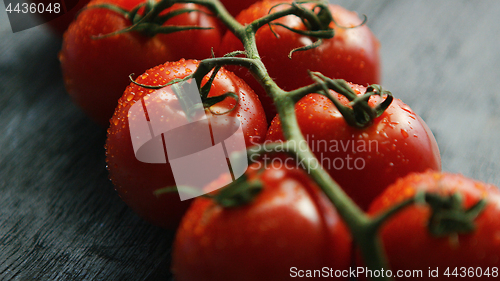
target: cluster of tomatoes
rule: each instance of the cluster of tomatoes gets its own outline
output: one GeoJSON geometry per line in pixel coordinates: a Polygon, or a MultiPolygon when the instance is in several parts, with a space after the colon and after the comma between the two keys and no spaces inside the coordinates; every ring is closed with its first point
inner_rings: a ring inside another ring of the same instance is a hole
{"type": "MultiPolygon", "coordinates": [[[[261,163],[253,163],[245,174],[248,181],[258,181],[263,188],[254,201],[241,206],[228,208],[207,197],[181,202],[177,193],[155,195],[155,190],[176,185],[170,163],[149,164],[137,160],[131,138],[128,113],[131,106],[159,90],[143,86],[159,86],[192,74],[203,59],[243,50],[243,44],[206,8],[195,4],[175,4],[156,16],[163,19],[160,26],[195,26],[199,28],[169,33],[152,33],[139,30],[124,32],[146,8],[140,5],[143,0],[92,0],[65,32],[60,59],[67,91],[91,118],[109,129],[106,147],[110,176],[120,196],[137,214],[154,224],[169,229],[178,228],[173,254],[173,271],[177,280],[284,280],[298,272],[311,274],[324,268],[342,272],[354,263],[365,264],[357,257],[351,232],[330,201],[303,169],[271,161],[264,170],[261,163]],[[131,73],[139,74],[132,84],[129,79],[131,73]]],[[[487,205],[474,220],[474,230],[466,233],[452,231],[438,237],[427,229],[431,208],[424,204],[407,207],[383,225],[381,235],[388,260],[392,270],[424,270],[424,278],[429,267],[471,267],[492,268],[500,264],[500,222],[500,194],[496,188],[456,175],[441,173],[441,159],[434,136],[421,118],[400,100],[396,99],[369,127],[361,129],[349,126],[335,105],[323,95],[309,94],[296,103],[295,108],[299,126],[311,149],[324,168],[361,209],[374,216],[423,191],[444,195],[460,194],[459,206],[466,210],[482,199],[487,205]]],[[[284,90],[292,90],[314,83],[307,71],[319,72],[328,77],[345,79],[357,95],[363,95],[367,89],[364,85],[375,84],[380,80],[379,42],[357,14],[335,5],[328,6],[335,21],[330,24],[336,35],[315,48],[294,53],[289,59],[290,50],[313,44],[311,37],[292,31],[307,29],[299,17],[291,15],[275,20],[282,25],[264,26],[255,34],[257,48],[271,78],[284,90]]],[[[208,110],[206,114],[223,114],[240,119],[246,146],[284,140],[284,134],[274,105],[254,76],[244,67],[231,66],[219,71],[212,81],[208,74],[201,84],[212,83],[208,97],[220,96],[230,92],[238,95],[238,99],[226,98],[208,110]]],[[[239,23],[246,24],[284,8],[289,1],[220,0],[239,23]]],[[[165,92],[161,111],[182,113],[170,102],[178,97],[165,92]]],[[[345,98],[332,92],[345,106],[350,104],[345,98]]],[[[303,7],[314,12],[313,4],[302,2],[303,7]]],[[[374,106],[378,98],[372,97],[369,104],[374,106]]]]}

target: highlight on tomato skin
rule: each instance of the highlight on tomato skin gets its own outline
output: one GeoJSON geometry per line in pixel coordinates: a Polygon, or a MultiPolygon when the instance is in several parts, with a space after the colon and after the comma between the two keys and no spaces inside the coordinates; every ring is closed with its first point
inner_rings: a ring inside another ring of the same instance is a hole
{"type": "MultiPolygon", "coordinates": [[[[277,38],[268,26],[264,26],[256,32],[256,43],[260,56],[268,71],[270,76],[282,89],[290,91],[314,82],[309,76],[308,71],[320,72],[327,77],[344,80],[362,85],[379,84],[381,79],[380,50],[380,43],[367,25],[357,26],[363,22],[357,14],[337,5],[330,4],[329,9],[338,25],[333,23],[329,26],[334,29],[335,35],[332,39],[324,39],[319,47],[305,51],[300,51],[293,53],[292,58],[288,57],[291,50],[313,44],[310,37],[298,34],[279,26],[274,25],[273,30],[278,36],[277,38]],[[342,27],[356,27],[347,29],[342,27]]],[[[227,67],[242,78],[255,90],[262,102],[269,122],[276,116],[276,109],[260,84],[246,68],[240,67],[227,67]]],[[[266,0],[254,4],[239,14],[236,19],[243,24],[247,24],[256,19],[266,16],[271,8],[281,3],[288,3],[292,1],[272,1],[266,0]]],[[[243,50],[243,45],[232,33],[226,32],[217,55],[221,56],[235,50],[243,50]]],[[[290,15],[272,22],[283,24],[291,28],[302,30],[307,30],[300,18],[290,15]]],[[[287,5],[281,5],[271,10],[275,12],[287,8],[287,5]]],[[[305,7],[312,8],[312,4],[304,4],[305,7]]]]}
{"type": "MultiPolygon", "coordinates": [[[[124,29],[130,26],[131,22],[122,15],[114,11],[102,8],[90,8],[82,11],[65,33],[61,50],[59,56],[66,89],[76,104],[80,106],[85,113],[104,128],[109,127],[109,120],[112,116],[118,100],[129,83],[129,75],[133,73],[139,74],[154,66],[170,61],[177,61],[183,58],[196,59],[203,59],[211,57],[212,49],[217,50],[221,40],[222,34],[217,18],[208,14],[206,8],[193,4],[176,4],[159,15],[184,8],[201,10],[203,12],[194,12],[178,15],[166,21],[164,25],[185,26],[197,26],[213,29],[199,30],[187,30],[167,34],[145,35],[136,31],[123,33],[109,37],[101,38],[95,36],[101,36],[124,29]]],[[[143,0],[95,0],[90,2],[88,7],[99,4],[108,3],[113,4],[127,10],[131,10],[137,5],[144,2],[143,0]]]]}
{"type": "MultiPolygon", "coordinates": [[[[163,194],[155,197],[154,192],[159,189],[176,185],[170,163],[158,164],[152,164],[141,162],[137,159],[132,145],[128,113],[131,106],[142,99],[162,90],[147,89],[131,83],[121,97],[111,122],[106,143],[106,160],[111,179],[122,200],[141,217],[155,225],[168,229],[175,229],[192,200],[180,201],[178,193],[163,194]]],[[[234,117],[240,120],[246,146],[263,141],[267,128],[267,124],[263,110],[257,96],[247,84],[232,73],[222,68],[213,82],[209,97],[222,95],[228,92],[234,92],[240,97],[237,105],[234,99],[227,98],[213,107],[219,113],[224,113],[233,108],[233,110],[221,116],[234,117]]],[[[193,60],[181,60],[176,62],[168,62],[150,69],[136,79],[137,83],[148,85],[163,85],[174,79],[181,79],[193,73],[198,66],[199,61],[193,60]]],[[[177,97],[172,93],[166,91],[162,97],[163,101],[158,110],[163,110],[166,116],[169,116],[169,122],[180,122],[185,119],[184,111],[174,109],[177,105],[177,97]]],[[[216,130],[220,127],[224,128],[225,123],[212,123],[212,130],[216,130]]],[[[209,76],[205,76],[203,86],[208,80],[209,76]]],[[[211,115],[210,110],[205,113],[211,115]]],[[[164,154],[163,150],[157,153],[164,154]]]]}
{"type": "MultiPolygon", "coordinates": [[[[439,278],[432,278],[438,280],[463,280],[461,267],[476,269],[480,267],[482,275],[464,276],[469,277],[488,279],[494,276],[492,271],[497,270],[497,278],[500,261],[500,190],[495,186],[471,179],[459,174],[444,173],[430,171],[423,173],[413,173],[399,180],[389,187],[373,201],[368,212],[372,217],[421,192],[427,192],[444,196],[458,194],[462,201],[461,205],[466,211],[483,199],[486,203],[486,207],[472,221],[474,230],[464,233],[457,232],[437,237],[430,233],[428,226],[431,210],[427,204],[418,204],[409,206],[396,214],[381,227],[381,235],[386,253],[393,272],[400,270],[422,270],[426,275],[429,269],[439,269],[439,278]],[[455,268],[459,269],[458,276],[452,274],[455,268]],[[449,275],[445,274],[447,267],[449,275]]],[[[404,280],[419,280],[419,278],[404,278],[404,280]]]]}
{"type": "MultiPolygon", "coordinates": [[[[299,126],[312,151],[316,156],[322,166],[342,188],[362,209],[366,210],[373,199],[377,196],[388,186],[398,179],[412,172],[422,172],[430,169],[438,171],[441,169],[441,159],[437,143],[431,131],[420,117],[407,105],[398,99],[394,99],[391,104],[382,115],[374,120],[372,125],[364,129],[359,129],[349,126],[334,104],[327,98],[318,94],[309,94],[300,100],[295,106],[299,126]]],[[[266,142],[284,141],[284,138],[279,116],[276,116],[271,124],[266,137],[266,142]]],[[[366,93],[366,87],[354,84],[348,84],[359,95],[366,93]]],[[[333,97],[340,100],[344,105],[348,105],[348,99],[332,91],[333,97]]],[[[379,103],[381,98],[373,95],[368,102],[372,107],[379,103]]]]}
{"type": "Polygon", "coordinates": [[[260,280],[265,281],[288,280],[293,273],[293,266],[297,269],[320,269],[327,267],[333,270],[346,270],[350,267],[352,240],[346,227],[334,208],[324,194],[313,182],[303,170],[280,167],[263,168],[262,163],[254,163],[247,173],[249,181],[259,180],[263,188],[252,203],[237,207],[225,208],[210,199],[200,198],[195,200],[182,221],[173,244],[172,271],[177,281],[205,281],[232,280],[249,281],[260,280]]]}

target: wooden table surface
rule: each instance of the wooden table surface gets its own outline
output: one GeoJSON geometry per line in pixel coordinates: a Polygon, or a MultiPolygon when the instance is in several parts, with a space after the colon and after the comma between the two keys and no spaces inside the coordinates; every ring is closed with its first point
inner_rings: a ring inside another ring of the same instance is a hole
{"type": "MultiPolygon", "coordinates": [[[[108,179],[104,159],[105,132],[91,121],[73,104],[65,92],[57,59],[61,41],[43,26],[12,34],[5,10],[0,13],[0,280],[169,280],[170,247],[174,233],[150,225],[139,218],[121,202],[108,179]]],[[[444,170],[461,173],[480,180],[500,185],[500,93],[497,89],[500,76],[500,0],[481,1],[345,0],[337,3],[369,17],[368,24],[382,43],[383,75],[383,86],[410,105],[424,119],[435,134],[441,150],[444,170]]]]}

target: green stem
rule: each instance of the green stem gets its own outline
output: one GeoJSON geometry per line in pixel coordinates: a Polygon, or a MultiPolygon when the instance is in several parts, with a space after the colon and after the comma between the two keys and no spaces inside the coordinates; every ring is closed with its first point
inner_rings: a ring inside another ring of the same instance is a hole
{"type": "MultiPolygon", "coordinates": [[[[295,103],[300,97],[319,89],[317,83],[295,90],[290,93],[283,90],[271,79],[264,64],[260,58],[256,43],[254,26],[262,25],[262,23],[253,23],[243,28],[240,24],[231,26],[232,22],[231,17],[225,9],[221,9],[219,1],[214,0],[211,10],[221,18],[226,25],[241,39],[247,54],[248,59],[236,58],[210,59],[202,61],[201,66],[206,62],[207,67],[225,63],[243,65],[249,69],[265,89],[267,94],[274,100],[280,118],[285,140],[300,143],[305,141],[298,124],[295,112],[295,103]]],[[[321,166],[318,160],[307,146],[294,151],[298,160],[305,162],[305,168],[334,205],[343,219],[351,230],[354,240],[358,243],[367,266],[372,269],[387,268],[387,264],[381,244],[377,235],[377,231],[370,223],[370,219],[352,200],[321,166]]],[[[199,3],[208,1],[194,0],[199,3]]],[[[379,278],[383,280],[390,280],[390,278],[379,278]]]]}
{"type": "MultiPolygon", "coordinates": [[[[282,5],[291,5],[290,8],[268,14],[268,15],[258,19],[248,25],[250,25],[254,31],[256,31],[263,26],[268,24],[277,19],[290,15],[294,15],[304,20],[304,19],[311,25],[312,31],[315,31],[321,27],[321,22],[317,15],[312,11],[301,7],[299,4],[295,3],[290,4],[288,3],[283,3],[275,6],[272,8],[282,5]]],[[[319,2],[316,4],[321,5],[319,2]]]]}
{"type": "Polygon", "coordinates": [[[316,83],[288,92],[288,94],[287,94],[293,101],[295,103],[297,102],[305,96],[311,93],[317,93],[321,94],[321,91],[323,88],[321,84],[316,83]]]}
{"type": "MultiPolygon", "coordinates": [[[[321,166],[318,160],[311,151],[309,147],[305,149],[300,149],[295,152],[299,161],[303,161],[306,166],[306,170],[335,206],[340,215],[348,226],[355,241],[359,247],[365,262],[368,267],[373,270],[382,269],[388,269],[388,267],[383,249],[379,238],[377,234],[378,229],[377,225],[372,224],[370,219],[352,200],[330,176],[321,166]]],[[[293,99],[283,94],[280,100],[282,106],[277,106],[285,139],[300,142],[305,141],[298,124],[295,112],[295,108],[293,99]]],[[[379,280],[391,280],[391,278],[385,277],[380,277],[379,280]]]]}
{"type": "MultiPolygon", "coordinates": [[[[206,7],[212,12],[242,41],[247,58],[230,57],[207,59],[201,62],[193,77],[201,78],[211,71],[214,67],[231,64],[244,66],[249,69],[275,103],[280,119],[285,138],[288,142],[305,143],[305,139],[300,130],[295,111],[295,104],[302,96],[322,90],[322,85],[317,83],[289,92],[282,90],[270,77],[265,66],[260,58],[256,43],[255,34],[258,28],[278,18],[291,14],[304,17],[312,23],[316,19],[309,19],[312,14],[294,5],[288,9],[271,14],[245,26],[241,25],[232,17],[218,0],[177,0],[177,2],[187,3],[187,2],[199,4],[206,7]]],[[[388,269],[382,245],[377,234],[380,224],[372,221],[352,200],[321,166],[318,160],[308,146],[297,148],[291,145],[286,145],[289,152],[294,154],[297,159],[305,164],[304,168],[310,175],[331,201],[351,231],[352,236],[359,247],[366,264],[371,270],[388,269]]],[[[345,95],[353,94],[339,84],[339,90],[346,91],[345,95]]],[[[377,278],[381,280],[391,280],[391,278],[377,278]]],[[[254,153],[264,153],[260,150],[254,153]]]]}
{"type": "MultiPolygon", "coordinates": [[[[226,9],[222,3],[218,0],[175,0],[175,2],[180,3],[192,3],[202,5],[209,9],[217,18],[219,18],[226,27],[241,40],[245,35],[245,27],[238,22],[226,9]]],[[[172,0],[165,0],[170,1],[172,0]]]]}
{"type": "Polygon", "coordinates": [[[272,22],[273,21],[286,16],[290,15],[294,10],[293,8],[289,8],[284,10],[279,11],[269,14],[268,15],[258,19],[251,23],[250,25],[254,31],[256,31],[260,28],[272,22]]]}
{"type": "Polygon", "coordinates": [[[371,220],[371,224],[375,229],[379,229],[382,225],[385,222],[390,218],[405,208],[415,203],[415,197],[410,197],[412,198],[407,199],[396,205],[391,207],[391,208],[380,215],[379,215],[371,220]]]}
{"type": "MultiPolygon", "coordinates": [[[[362,233],[361,237],[358,238],[357,243],[364,259],[364,265],[368,267],[371,270],[382,270],[387,271],[390,267],[387,261],[381,240],[378,234],[378,229],[374,228],[367,228],[370,230],[362,233]]],[[[393,280],[393,278],[387,277],[385,274],[384,277],[372,278],[378,280],[393,280]]]]}
{"type": "MultiPolygon", "coordinates": [[[[150,19],[155,18],[164,10],[172,6],[174,4],[170,1],[160,1],[158,4],[154,5],[154,7],[150,12],[146,14],[145,18],[150,19]]],[[[154,1],[151,2],[154,3],[154,1]]]]}

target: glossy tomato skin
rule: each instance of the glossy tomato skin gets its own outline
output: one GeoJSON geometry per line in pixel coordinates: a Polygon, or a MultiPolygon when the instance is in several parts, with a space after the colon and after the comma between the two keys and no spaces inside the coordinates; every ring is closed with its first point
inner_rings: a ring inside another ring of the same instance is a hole
{"type": "MultiPolygon", "coordinates": [[[[75,19],[78,12],[80,10],[91,1],[89,0],[79,0],[75,7],[66,14],[56,19],[52,19],[53,14],[45,13],[40,15],[42,19],[51,20],[47,23],[53,31],[62,36],[69,26],[71,22],[75,19]]],[[[233,16],[237,16],[241,11],[247,8],[258,0],[222,0],[222,2],[226,8],[233,16]]],[[[39,0],[37,1],[31,1],[34,3],[43,3],[47,5],[52,2],[49,0],[39,0]]]]}
{"type": "MultiPolygon", "coordinates": [[[[93,36],[108,34],[125,28],[130,25],[129,21],[115,12],[105,9],[98,8],[84,10],[71,25],[64,36],[63,45],[59,56],[67,91],[77,104],[93,119],[105,127],[109,127],[109,119],[112,115],[119,99],[126,87],[130,82],[128,76],[133,73],[139,74],[152,67],[168,61],[176,61],[182,58],[203,59],[211,56],[211,47],[218,48],[221,37],[216,18],[200,12],[194,12],[177,16],[167,21],[167,25],[194,25],[215,28],[210,30],[194,30],[178,32],[167,34],[159,34],[153,37],[148,37],[135,32],[125,33],[107,38],[93,39],[93,36]]],[[[140,0],[112,0],[111,3],[126,9],[131,9],[143,1],[140,0]]],[[[189,8],[204,9],[193,4],[176,4],[170,9],[189,8]]],[[[95,0],[88,5],[93,5],[111,1],[105,0],[95,0]]]]}
{"type": "Polygon", "coordinates": [[[345,270],[350,266],[351,248],[351,239],[345,226],[330,202],[302,170],[274,166],[267,168],[259,176],[255,173],[260,164],[250,166],[248,173],[250,179],[260,179],[264,188],[251,204],[233,208],[223,208],[210,199],[198,198],[189,209],[177,232],[172,258],[172,271],[178,281],[252,280],[273,281],[288,280],[295,275],[308,274],[299,270],[320,270],[326,267],[336,270],[345,270]]]}
{"type": "MultiPolygon", "coordinates": [[[[422,119],[400,100],[394,99],[390,107],[367,128],[359,129],[349,126],[332,102],[325,97],[317,94],[310,94],[299,101],[295,108],[300,128],[313,152],[332,177],[361,208],[367,209],[372,200],[397,179],[413,172],[420,172],[430,169],[441,170],[441,162],[439,150],[433,134],[422,119]]],[[[266,141],[280,141],[284,139],[278,115],[272,122],[266,137],[266,141]]],[[[366,88],[355,84],[350,84],[358,95],[365,93],[366,88]]],[[[373,96],[370,100],[372,107],[377,101],[379,96],[373,96]]],[[[346,105],[348,100],[333,92],[346,105]]]]}
{"type": "Polygon", "coordinates": [[[256,2],[258,2],[258,0],[220,0],[221,2],[225,7],[231,15],[236,16],[243,10],[249,7],[256,2]]]}
{"type": "MultiPolygon", "coordinates": [[[[141,162],[136,158],[132,144],[128,114],[131,106],[142,99],[163,90],[151,90],[132,84],[125,91],[111,121],[106,146],[107,164],[111,179],[120,196],[135,212],[148,221],[164,228],[172,229],[176,227],[185,211],[191,202],[190,200],[181,202],[178,193],[164,194],[157,197],[152,193],[159,188],[175,186],[175,182],[170,164],[151,164],[141,162]]],[[[209,96],[217,96],[230,91],[238,94],[240,99],[234,110],[223,116],[235,117],[240,120],[247,146],[263,141],[267,129],[267,125],[262,107],[255,93],[240,79],[232,73],[222,69],[213,83],[209,96]]],[[[162,85],[176,78],[183,78],[195,71],[198,65],[198,61],[188,60],[181,60],[177,62],[169,62],[151,69],[136,79],[138,83],[150,85],[162,85]]],[[[171,93],[165,93],[161,105],[170,122],[177,122],[183,118],[182,113],[172,114],[170,110],[175,110],[177,98],[171,93]]],[[[229,98],[215,105],[220,114],[235,106],[235,100],[229,98]]],[[[212,130],[216,126],[225,126],[225,124],[212,124],[212,130]]]]}
{"type": "MultiPolygon", "coordinates": [[[[288,58],[289,52],[296,48],[312,44],[310,37],[297,34],[278,26],[273,27],[274,31],[279,34],[279,38],[275,37],[268,26],[261,27],[256,34],[257,46],[261,57],[268,70],[270,76],[282,89],[291,90],[314,83],[308,74],[308,70],[322,72],[326,77],[343,79],[347,81],[363,85],[380,83],[380,66],[379,43],[377,39],[366,25],[350,29],[343,29],[333,24],[329,26],[335,30],[335,35],[333,39],[324,40],[323,44],[317,48],[311,50],[293,53],[292,60],[288,58]]],[[[258,94],[263,104],[269,121],[275,116],[276,112],[273,104],[257,81],[244,67],[229,68],[245,80],[258,94]]],[[[240,13],[236,19],[241,23],[249,23],[268,14],[269,10],[278,3],[287,1],[263,1],[255,4],[240,13]]],[[[362,22],[356,13],[347,10],[337,5],[329,5],[330,10],[336,22],[341,26],[350,27],[358,25],[362,22]]],[[[229,31],[223,38],[219,54],[222,55],[237,50],[243,50],[242,43],[229,31]]],[[[292,28],[304,30],[305,28],[300,19],[294,16],[288,16],[276,21],[292,28]]],[[[282,5],[272,11],[278,11],[287,7],[282,5]]]]}
{"type": "MultiPolygon", "coordinates": [[[[500,261],[500,243],[499,239],[500,227],[500,193],[496,187],[467,178],[461,175],[433,172],[428,172],[420,174],[412,174],[399,180],[384,191],[370,206],[369,214],[375,215],[406,199],[410,198],[420,191],[431,192],[446,196],[457,192],[463,197],[463,206],[469,208],[482,199],[486,200],[487,206],[475,220],[476,230],[472,233],[446,237],[436,238],[429,233],[427,225],[430,214],[430,208],[425,205],[415,205],[407,207],[388,221],[382,227],[381,234],[388,259],[393,272],[397,270],[422,270],[425,278],[429,268],[433,270],[439,268],[439,278],[432,278],[438,280],[452,280],[475,279],[488,280],[494,276],[492,271],[497,268],[497,278],[500,261]],[[456,267],[458,275],[462,274],[461,267],[473,268],[474,274],[465,278],[451,275],[456,267]],[[490,276],[477,276],[475,271],[479,266],[484,274],[488,267],[490,276]],[[444,275],[446,268],[450,268],[450,276],[444,275]]],[[[404,278],[404,280],[418,280],[422,278],[404,278]]]]}

